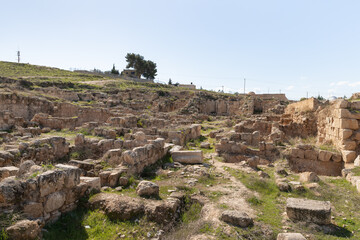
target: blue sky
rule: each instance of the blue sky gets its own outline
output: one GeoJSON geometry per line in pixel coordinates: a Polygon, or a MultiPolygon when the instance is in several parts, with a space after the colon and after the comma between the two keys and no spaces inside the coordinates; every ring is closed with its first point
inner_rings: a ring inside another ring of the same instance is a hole
{"type": "Polygon", "coordinates": [[[129,52],[138,53],[158,64],[158,80],[167,82],[170,77],[173,82],[192,83],[207,89],[218,90],[224,86],[225,91],[243,92],[243,78],[247,79],[246,92],[253,91],[260,93],[285,93],[291,99],[298,99],[307,95],[314,96],[321,95],[325,97],[332,95],[349,97],[354,92],[360,91],[360,0],[334,0],[232,0],[168,0],[96,1],[92,0],[32,1],[18,0],[6,1],[0,0],[0,61],[16,61],[16,50],[20,49],[23,62],[62,68],[93,69],[109,70],[114,62],[119,70],[125,67],[125,55],[129,52]]]}

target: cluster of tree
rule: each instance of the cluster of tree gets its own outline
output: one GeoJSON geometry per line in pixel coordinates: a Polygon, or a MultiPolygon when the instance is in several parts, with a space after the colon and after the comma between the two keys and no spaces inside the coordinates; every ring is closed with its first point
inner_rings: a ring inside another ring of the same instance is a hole
{"type": "Polygon", "coordinates": [[[174,85],[172,82],[171,77],[168,82],[168,85],[179,86],[179,84],[177,81],[174,85]]]}
{"type": "Polygon", "coordinates": [[[127,64],[126,68],[134,68],[136,72],[137,77],[139,78],[142,76],[146,78],[147,79],[154,79],[157,74],[156,63],[153,63],[155,62],[149,60],[145,60],[144,57],[138,54],[132,53],[128,53],[125,58],[128,64],[127,64]]]}
{"type": "Polygon", "coordinates": [[[119,70],[115,69],[115,64],[113,64],[113,67],[111,71],[111,74],[118,75],[119,75],[119,70]]]}

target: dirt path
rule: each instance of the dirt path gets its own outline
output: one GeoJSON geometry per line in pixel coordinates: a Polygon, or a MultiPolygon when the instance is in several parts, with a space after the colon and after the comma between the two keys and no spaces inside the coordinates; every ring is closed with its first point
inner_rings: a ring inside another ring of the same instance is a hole
{"type": "MultiPolygon", "coordinates": [[[[202,209],[202,217],[197,221],[201,222],[205,222],[211,225],[213,229],[218,228],[222,222],[219,219],[223,211],[228,210],[236,210],[246,212],[249,216],[254,217],[256,216],[256,212],[250,206],[246,200],[247,196],[249,196],[251,192],[238,180],[226,171],[223,167],[230,167],[230,168],[246,170],[241,165],[232,163],[227,163],[221,162],[215,159],[215,154],[212,155],[213,165],[213,170],[215,174],[222,174],[224,178],[230,180],[225,183],[214,184],[216,185],[209,187],[209,191],[221,193],[221,197],[215,201],[207,200],[204,205],[202,209]]],[[[212,239],[212,236],[208,236],[205,234],[198,234],[190,237],[191,240],[212,239]]],[[[226,226],[223,230],[226,231],[226,226]]]]}

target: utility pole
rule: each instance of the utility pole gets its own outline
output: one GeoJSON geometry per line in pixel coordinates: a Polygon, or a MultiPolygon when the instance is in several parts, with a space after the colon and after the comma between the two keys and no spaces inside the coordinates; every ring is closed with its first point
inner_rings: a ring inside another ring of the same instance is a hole
{"type": "Polygon", "coordinates": [[[18,63],[20,63],[20,51],[17,51],[18,63]]]}
{"type": "Polygon", "coordinates": [[[246,78],[244,78],[244,94],[246,94],[245,88],[246,86],[246,78]]]}

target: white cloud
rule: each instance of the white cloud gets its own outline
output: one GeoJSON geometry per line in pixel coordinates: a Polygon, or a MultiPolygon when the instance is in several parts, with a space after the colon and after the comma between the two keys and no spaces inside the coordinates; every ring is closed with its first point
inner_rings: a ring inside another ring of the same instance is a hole
{"type": "Polygon", "coordinates": [[[329,84],[331,85],[329,86],[333,86],[337,83],[333,82],[329,84]]]}
{"type": "Polygon", "coordinates": [[[337,86],[341,86],[349,84],[349,82],[347,81],[340,81],[336,83],[337,86]]]}
{"type": "Polygon", "coordinates": [[[290,87],[289,85],[286,89],[287,91],[288,89],[288,91],[293,89],[295,87],[292,85],[290,87]]]}
{"type": "Polygon", "coordinates": [[[360,85],[360,81],[357,82],[349,83],[348,86],[353,87],[360,85]]]}

